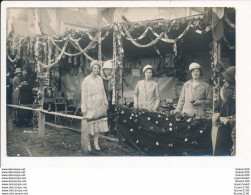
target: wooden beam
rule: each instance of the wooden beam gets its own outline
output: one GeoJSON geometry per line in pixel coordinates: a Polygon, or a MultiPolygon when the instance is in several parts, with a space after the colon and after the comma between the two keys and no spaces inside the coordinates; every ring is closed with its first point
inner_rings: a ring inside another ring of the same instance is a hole
{"type": "Polygon", "coordinates": [[[7,108],[7,117],[6,115],[7,119],[7,130],[9,131],[13,131],[13,116],[14,112],[11,108],[7,108]]]}
{"type": "Polygon", "coordinates": [[[81,120],[84,118],[81,116],[77,116],[66,114],[55,112],[50,112],[46,110],[42,110],[43,113],[52,115],[61,116],[63,117],[77,119],[81,120]]]}
{"type": "Polygon", "coordinates": [[[38,109],[30,107],[18,105],[15,105],[7,104],[7,107],[15,108],[20,109],[31,110],[35,111],[39,111],[41,109],[38,109]]]}
{"type": "Polygon", "coordinates": [[[40,137],[40,138],[45,136],[45,114],[44,113],[40,111],[39,113],[38,128],[38,137],[40,137]]]}
{"type": "Polygon", "coordinates": [[[88,146],[89,142],[88,144],[89,140],[88,137],[89,135],[87,131],[88,130],[87,125],[88,125],[87,123],[87,119],[83,119],[81,122],[81,151],[85,154],[89,153],[88,152],[88,146]]]}

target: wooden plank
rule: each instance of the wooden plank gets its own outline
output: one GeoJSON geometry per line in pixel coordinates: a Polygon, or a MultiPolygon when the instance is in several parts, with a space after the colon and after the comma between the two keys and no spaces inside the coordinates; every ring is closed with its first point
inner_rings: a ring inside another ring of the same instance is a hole
{"type": "Polygon", "coordinates": [[[46,110],[42,110],[43,113],[54,115],[58,116],[62,116],[63,117],[77,119],[81,120],[84,118],[81,116],[77,116],[66,114],[55,112],[50,112],[46,110]]]}
{"type": "Polygon", "coordinates": [[[13,116],[14,112],[11,108],[7,108],[7,117],[6,115],[7,119],[7,130],[9,131],[13,131],[13,116]]]}
{"type": "Polygon", "coordinates": [[[45,136],[45,114],[44,113],[40,111],[39,113],[38,128],[38,137],[40,137],[40,138],[45,136]]]}
{"type": "Polygon", "coordinates": [[[88,152],[88,140],[89,142],[88,135],[89,137],[87,130],[88,130],[87,127],[87,119],[83,119],[81,122],[81,151],[85,154],[89,153],[88,152]]]}
{"type": "Polygon", "coordinates": [[[15,108],[20,109],[31,110],[35,111],[39,111],[41,109],[37,109],[30,107],[18,105],[15,105],[7,104],[7,107],[15,108]]]}

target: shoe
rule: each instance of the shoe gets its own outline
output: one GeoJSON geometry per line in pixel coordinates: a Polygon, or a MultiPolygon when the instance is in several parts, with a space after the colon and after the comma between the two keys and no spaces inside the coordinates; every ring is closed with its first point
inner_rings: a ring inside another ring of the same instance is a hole
{"type": "Polygon", "coordinates": [[[92,151],[91,145],[88,145],[88,151],[92,151]]]}
{"type": "Polygon", "coordinates": [[[100,148],[98,144],[95,144],[94,146],[97,151],[100,151],[100,148]]]}

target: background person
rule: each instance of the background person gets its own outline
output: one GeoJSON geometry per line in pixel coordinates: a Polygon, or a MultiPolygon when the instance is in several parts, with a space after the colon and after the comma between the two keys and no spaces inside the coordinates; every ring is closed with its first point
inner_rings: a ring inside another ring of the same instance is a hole
{"type": "Polygon", "coordinates": [[[191,74],[192,78],[192,79],[184,83],[177,106],[174,112],[177,113],[186,113],[191,116],[196,115],[203,115],[207,112],[205,112],[205,108],[209,105],[210,105],[212,99],[212,95],[209,84],[201,80],[202,73],[201,66],[197,63],[191,63],[189,67],[189,70],[191,74]]]}
{"type": "MultiPolygon", "coordinates": [[[[218,105],[218,109],[219,113],[214,114],[213,120],[213,124],[215,124],[217,120],[219,124],[219,126],[216,135],[216,139],[215,148],[213,149],[214,153],[212,154],[217,155],[235,155],[236,153],[236,111],[235,88],[235,66],[232,66],[228,68],[222,74],[222,75],[224,79],[224,84],[220,91],[220,95],[221,99],[220,105],[218,105]]],[[[213,136],[212,139],[213,141],[213,136]]],[[[213,145],[214,147],[214,142],[213,145]]]]}
{"type": "Polygon", "coordinates": [[[116,135],[115,128],[114,130],[115,126],[114,118],[112,114],[116,113],[115,112],[115,108],[113,104],[112,106],[112,86],[114,81],[112,73],[113,67],[112,61],[108,60],[109,61],[104,62],[101,72],[102,80],[103,78],[104,88],[105,90],[108,103],[108,108],[107,112],[108,116],[108,120],[109,132],[110,136],[114,136],[116,135]]]}
{"type": "MultiPolygon", "coordinates": [[[[24,65],[22,68],[22,83],[26,83],[19,88],[20,93],[19,96],[20,104],[25,106],[26,105],[28,106],[32,104],[33,102],[32,94],[33,84],[34,82],[31,77],[31,73],[30,69],[28,65],[24,65]]],[[[32,112],[31,110],[19,110],[18,113],[19,122],[21,126],[31,126],[32,112]]]]}
{"type": "Polygon", "coordinates": [[[134,95],[134,107],[137,108],[141,108],[155,111],[158,109],[160,101],[159,88],[158,83],[152,80],[153,71],[153,67],[150,65],[146,65],[143,69],[143,74],[144,72],[145,79],[138,82],[135,88],[134,95]]]}
{"type": "MultiPolygon", "coordinates": [[[[98,75],[100,72],[101,66],[99,62],[95,60],[91,62],[90,66],[92,73],[83,80],[82,84],[81,105],[81,109],[84,117],[88,118],[89,119],[97,119],[99,118],[107,115],[108,104],[105,92],[102,78],[98,75]]],[[[98,145],[99,137],[99,133],[102,132],[106,132],[109,130],[108,127],[107,120],[101,120],[96,120],[88,122],[87,121],[88,128],[87,126],[88,132],[88,148],[89,152],[91,150],[90,139],[89,134],[94,135],[94,146],[96,150],[100,150],[99,143],[98,145]]]]}

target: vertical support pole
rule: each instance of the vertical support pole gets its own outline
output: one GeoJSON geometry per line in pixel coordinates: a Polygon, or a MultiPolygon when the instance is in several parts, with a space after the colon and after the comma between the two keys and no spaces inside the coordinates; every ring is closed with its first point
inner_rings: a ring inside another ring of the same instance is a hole
{"type": "Polygon", "coordinates": [[[214,77],[216,77],[214,81],[213,98],[213,110],[214,114],[212,118],[212,129],[211,133],[212,145],[212,155],[214,155],[215,151],[217,136],[218,131],[218,127],[216,124],[216,120],[218,115],[214,113],[216,113],[215,107],[218,102],[220,98],[220,83],[219,70],[218,63],[221,62],[221,46],[220,42],[214,41],[213,42],[213,46],[212,50],[213,54],[213,63],[212,65],[214,77]]]}
{"type": "Polygon", "coordinates": [[[98,13],[98,26],[99,30],[98,39],[98,61],[100,61],[101,63],[102,59],[102,50],[101,35],[102,32],[101,27],[102,23],[101,16],[101,11],[99,8],[98,13]]]}
{"type": "Polygon", "coordinates": [[[40,138],[45,136],[45,114],[41,111],[39,111],[38,127],[38,137],[40,138]]]}
{"type": "Polygon", "coordinates": [[[51,62],[51,57],[52,53],[51,42],[49,37],[47,37],[48,49],[48,64],[52,63],[51,62]]]}
{"type": "Polygon", "coordinates": [[[119,93],[120,91],[119,96],[121,97],[118,103],[121,103],[121,105],[124,98],[123,97],[123,68],[120,67],[119,71],[120,77],[120,89],[119,93]]]}
{"type": "Polygon", "coordinates": [[[40,102],[40,108],[38,120],[38,137],[40,137],[40,138],[45,136],[45,114],[41,111],[43,110],[44,98],[45,94],[44,93],[44,89],[42,89],[42,96],[40,102]]]}
{"type": "Polygon", "coordinates": [[[117,98],[116,95],[116,87],[117,83],[116,79],[117,63],[117,58],[116,60],[117,53],[116,37],[115,37],[116,35],[114,27],[113,29],[113,67],[114,71],[113,78],[114,82],[112,92],[112,104],[115,105],[116,103],[117,98]]]}
{"type": "Polygon", "coordinates": [[[212,66],[214,79],[216,76],[217,80],[212,81],[214,82],[213,93],[213,112],[215,112],[215,105],[219,100],[219,84],[218,80],[219,81],[217,77],[218,76],[217,73],[218,66],[217,68],[218,58],[218,42],[214,40],[213,41],[212,52],[213,58],[213,62],[212,66]]]}
{"type": "Polygon", "coordinates": [[[89,143],[88,135],[89,137],[87,130],[87,119],[83,119],[81,122],[81,150],[83,154],[87,154],[88,150],[88,143],[89,145],[88,141],[89,143]]]}
{"type": "Polygon", "coordinates": [[[13,108],[7,107],[7,131],[13,131],[13,117],[14,111],[11,109],[13,108]]]}

